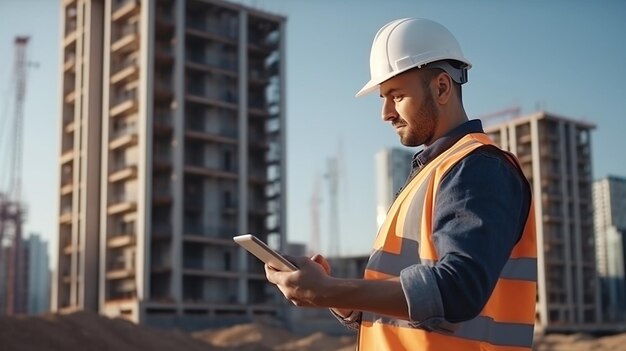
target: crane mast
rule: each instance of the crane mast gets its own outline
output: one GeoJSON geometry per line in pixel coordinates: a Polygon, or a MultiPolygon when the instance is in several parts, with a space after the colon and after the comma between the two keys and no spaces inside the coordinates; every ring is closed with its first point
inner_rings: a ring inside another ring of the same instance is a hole
{"type": "Polygon", "coordinates": [[[21,197],[21,184],[23,137],[23,109],[26,90],[27,60],[26,52],[29,36],[17,36],[14,41],[15,49],[15,57],[12,81],[12,91],[14,95],[13,113],[10,117],[8,127],[11,132],[6,139],[6,145],[9,155],[9,165],[3,167],[7,177],[6,189],[0,188],[0,265],[5,267],[5,283],[4,302],[4,315],[13,315],[25,312],[26,300],[26,281],[24,272],[25,268],[23,257],[22,240],[22,225],[24,221],[25,212],[21,197]]]}

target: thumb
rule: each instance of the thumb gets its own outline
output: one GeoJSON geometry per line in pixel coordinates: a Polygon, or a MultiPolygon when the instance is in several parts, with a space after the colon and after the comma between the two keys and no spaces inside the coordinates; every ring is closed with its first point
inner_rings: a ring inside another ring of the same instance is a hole
{"type": "Polygon", "coordinates": [[[331,269],[330,265],[326,259],[321,255],[317,254],[314,254],[310,259],[315,262],[319,264],[323,267],[327,274],[331,275],[331,269]]]}

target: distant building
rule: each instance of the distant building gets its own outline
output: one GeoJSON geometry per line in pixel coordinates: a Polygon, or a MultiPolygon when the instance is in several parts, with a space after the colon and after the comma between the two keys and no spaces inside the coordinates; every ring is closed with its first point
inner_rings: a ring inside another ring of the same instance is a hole
{"type": "Polygon", "coordinates": [[[287,255],[294,256],[305,256],[307,253],[307,249],[306,244],[302,243],[289,242],[285,247],[285,249],[281,252],[287,255]]]}
{"type": "Polygon", "coordinates": [[[538,112],[532,114],[485,126],[485,131],[503,148],[517,155],[524,173],[532,187],[535,209],[538,250],[538,297],[537,308],[538,316],[537,329],[570,331],[594,329],[594,325],[602,322],[600,305],[599,284],[596,268],[593,219],[592,194],[591,131],[595,125],[545,112],[538,112]]]}
{"type": "Polygon", "coordinates": [[[594,218],[596,241],[596,252],[598,271],[601,279],[603,316],[607,322],[622,322],[626,320],[626,261],[624,255],[626,251],[626,203],[626,178],[610,176],[603,179],[595,181],[593,185],[594,218]]]}
{"type": "Polygon", "coordinates": [[[27,305],[29,314],[40,314],[49,311],[50,295],[50,267],[48,247],[48,241],[42,240],[39,235],[31,233],[30,237],[25,241],[26,251],[26,259],[28,263],[28,300],[27,305]]]}
{"type": "Polygon", "coordinates": [[[262,263],[244,252],[231,240],[235,234],[251,232],[279,249],[285,245],[286,215],[286,182],[285,73],[286,17],[219,0],[114,0],[64,0],[61,4],[61,54],[59,188],[57,272],[53,280],[52,310],[63,312],[85,309],[150,325],[196,328],[242,322],[258,315],[281,313],[275,288],[266,282],[262,263]]]}
{"type": "Polygon", "coordinates": [[[384,221],[388,210],[392,203],[398,190],[404,185],[411,171],[411,164],[414,153],[406,149],[396,148],[380,150],[375,156],[376,178],[376,216],[377,226],[380,227],[384,221]]]}

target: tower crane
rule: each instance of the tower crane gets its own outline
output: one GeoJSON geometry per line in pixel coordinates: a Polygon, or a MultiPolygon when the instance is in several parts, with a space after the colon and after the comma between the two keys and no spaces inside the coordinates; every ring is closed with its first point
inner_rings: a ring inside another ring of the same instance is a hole
{"type": "Polygon", "coordinates": [[[8,123],[6,130],[0,129],[1,133],[10,132],[3,138],[6,148],[8,165],[0,165],[3,172],[0,176],[0,265],[5,266],[5,277],[4,312],[7,316],[25,312],[26,300],[25,292],[27,282],[25,278],[22,243],[22,227],[25,217],[25,211],[21,197],[21,183],[23,136],[23,110],[26,91],[27,61],[26,51],[29,40],[29,36],[17,36],[14,41],[15,57],[11,88],[14,98],[13,113],[6,118],[0,125],[3,126],[8,123]]]}
{"type": "Polygon", "coordinates": [[[320,193],[320,178],[319,174],[316,174],[314,182],[314,185],[310,200],[311,212],[311,235],[309,247],[310,254],[316,254],[320,253],[320,205],[322,201],[320,193]]]}

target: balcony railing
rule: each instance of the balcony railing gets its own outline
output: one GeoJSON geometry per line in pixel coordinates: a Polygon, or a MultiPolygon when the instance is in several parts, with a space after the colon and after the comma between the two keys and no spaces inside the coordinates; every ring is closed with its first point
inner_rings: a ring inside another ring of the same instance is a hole
{"type": "Polygon", "coordinates": [[[71,53],[67,53],[65,58],[64,65],[64,69],[66,70],[76,63],[76,56],[74,52],[69,52],[71,53]]]}
{"type": "Polygon", "coordinates": [[[134,235],[136,234],[134,222],[120,222],[115,225],[109,228],[111,233],[110,236],[113,237],[127,235],[134,235]]]}
{"type": "Polygon", "coordinates": [[[73,183],[73,178],[70,174],[70,176],[62,176],[61,181],[61,186],[65,186],[73,183]]]}
{"type": "Polygon", "coordinates": [[[202,65],[206,65],[225,70],[231,72],[237,72],[238,68],[238,62],[233,52],[233,58],[229,58],[225,53],[221,53],[218,55],[207,55],[201,52],[195,51],[189,51],[187,57],[190,62],[202,65]]]}
{"type": "Polygon", "coordinates": [[[68,140],[70,141],[66,141],[67,139],[64,140],[62,147],[62,153],[64,154],[68,152],[73,151],[74,147],[73,138],[72,138],[68,140]]]}
{"type": "Polygon", "coordinates": [[[129,67],[137,66],[138,64],[137,58],[134,56],[130,56],[112,65],[111,69],[113,73],[114,74],[115,74],[129,67]]]}
{"type": "Polygon", "coordinates": [[[136,194],[124,193],[120,193],[116,194],[112,194],[110,197],[110,203],[116,204],[114,203],[131,202],[136,202],[137,200],[137,196],[136,194]]]}
{"type": "Polygon", "coordinates": [[[186,162],[186,165],[194,167],[197,167],[202,168],[208,171],[224,172],[231,173],[237,173],[238,171],[238,166],[236,165],[232,165],[229,167],[220,167],[212,165],[206,165],[204,161],[200,159],[194,157],[190,157],[186,162]]]}
{"type": "Polygon", "coordinates": [[[111,170],[111,172],[116,172],[133,167],[135,167],[137,166],[137,162],[123,161],[125,162],[114,162],[112,163],[110,168],[111,170]]]}
{"type": "Polygon", "coordinates": [[[111,140],[112,140],[128,135],[136,134],[138,130],[137,126],[135,125],[131,126],[122,128],[115,130],[112,131],[111,136],[111,140]]]}
{"type": "Polygon", "coordinates": [[[121,27],[118,32],[118,35],[114,38],[113,42],[114,42],[127,36],[130,35],[139,33],[139,28],[137,24],[136,23],[134,24],[126,24],[121,27]]]}
{"type": "Polygon", "coordinates": [[[134,266],[133,262],[125,262],[125,260],[119,260],[121,261],[110,262],[107,266],[107,270],[110,271],[121,271],[119,270],[128,271],[134,271],[134,266]]]}
{"type": "Polygon", "coordinates": [[[112,99],[112,106],[114,106],[118,105],[127,101],[136,100],[137,98],[137,92],[134,88],[133,90],[124,90],[114,95],[112,99]]]}
{"type": "Polygon", "coordinates": [[[72,210],[72,206],[70,205],[63,205],[65,206],[61,206],[60,214],[62,215],[71,214],[72,210]]]}
{"type": "Polygon", "coordinates": [[[232,40],[236,40],[238,36],[237,35],[237,31],[219,23],[219,19],[212,19],[209,21],[205,21],[204,19],[192,18],[188,18],[187,23],[188,28],[220,36],[232,40]]]}
{"type": "Polygon", "coordinates": [[[114,12],[119,9],[128,4],[132,3],[137,4],[138,1],[136,0],[114,0],[112,6],[112,8],[113,12],[114,12]]]}
{"type": "Polygon", "coordinates": [[[236,104],[238,99],[237,94],[231,91],[226,87],[224,87],[217,89],[213,89],[202,84],[195,83],[191,83],[188,89],[189,94],[216,100],[232,104],[236,104]]]}
{"type": "Polygon", "coordinates": [[[238,135],[238,129],[230,127],[225,127],[215,128],[211,128],[204,125],[199,126],[197,125],[193,126],[188,124],[187,130],[191,132],[198,132],[223,137],[236,139],[238,135]]]}
{"type": "Polygon", "coordinates": [[[67,21],[65,25],[65,34],[66,36],[73,32],[77,30],[77,22],[74,18],[74,20],[67,21]]]}

